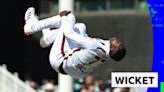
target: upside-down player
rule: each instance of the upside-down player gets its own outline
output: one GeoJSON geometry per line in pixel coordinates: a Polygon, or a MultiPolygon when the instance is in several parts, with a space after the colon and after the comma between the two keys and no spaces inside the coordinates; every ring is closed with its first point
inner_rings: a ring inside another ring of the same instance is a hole
{"type": "Polygon", "coordinates": [[[38,20],[36,16],[35,15],[35,10],[33,7],[29,7],[31,8],[28,8],[25,14],[25,21],[24,32],[27,36],[36,32],[41,31],[42,31],[43,35],[43,36],[40,41],[40,45],[43,47],[49,46],[49,44],[53,43],[50,53],[49,58],[51,66],[58,72],[62,73],[63,74],[67,74],[73,77],[74,78],[81,78],[87,75],[92,71],[105,62],[110,60],[111,59],[115,60],[116,61],[121,61],[124,57],[126,53],[126,50],[123,45],[119,38],[115,37],[112,37],[107,40],[106,40],[95,38],[88,37],[86,33],[86,29],[85,24],[81,23],[76,23],[76,20],[74,15],[69,11],[64,11],[59,14],[59,15],[51,17],[46,19],[38,20]],[[55,29],[49,30],[52,28],[57,28],[55,29]]]}

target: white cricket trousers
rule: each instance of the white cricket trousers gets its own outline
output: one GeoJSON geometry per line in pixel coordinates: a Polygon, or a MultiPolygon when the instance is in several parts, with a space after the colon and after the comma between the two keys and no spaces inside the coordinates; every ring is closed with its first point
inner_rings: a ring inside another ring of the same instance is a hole
{"type": "MultiPolygon", "coordinates": [[[[76,51],[78,51],[79,45],[75,43],[69,39],[65,37],[63,32],[68,30],[61,30],[60,26],[61,27],[62,26],[61,23],[61,18],[58,14],[57,16],[54,16],[46,19],[40,20],[33,25],[32,28],[35,32],[40,31],[43,29],[48,28],[56,28],[58,29],[51,30],[51,34],[52,33],[49,37],[49,40],[53,40],[53,43],[49,56],[50,63],[53,69],[54,69],[58,72],[60,72],[59,69],[60,66],[65,59],[66,58],[70,55],[76,51]]],[[[86,28],[85,24],[81,23],[76,23],[75,25],[75,22],[76,20],[74,15],[72,14],[68,14],[70,15],[67,15],[70,25],[71,26],[74,28],[74,31],[83,36],[87,36],[86,32],[86,28]]],[[[70,62],[70,66],[71,64],[73,62],[70,62]]],[[[69,63],[68,61],[67,63],[69,63]]]]}

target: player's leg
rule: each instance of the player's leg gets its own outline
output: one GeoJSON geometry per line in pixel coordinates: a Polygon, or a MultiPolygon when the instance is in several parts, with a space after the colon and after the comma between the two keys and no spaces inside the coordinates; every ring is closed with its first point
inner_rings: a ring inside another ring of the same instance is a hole
{"type": "Polygon", "coordinates": [[[60,26],[61,17],[58,15],[56,16],[55,16],[48,18],[37,21],[34,25],[33,23],[32,30],[36,31],[46,28],[59,28],[60,26]]]}
{"type": "Polygon", "coordinates": [[[75,16],[71,13],[67,15],[67,17],[71,27],[74,28],[76,21],[76,20],[75,16]]]}
{"type": "MultiPolygon", "coordinates": [[[[69,24],[72,27],[73,31],[74,31],[79,34],[86,37],[88,35],[86,34],[86,27],[84,23],[76,23],[76,19],[75,16],[73,14],[69,14],[67,16],[69,24]],[[75,23],[76,23],[76,24],[75,23]]],[[[80,47],[79,44],[78,44],[73,41],[69,39],[67,40],[68,41],[68,44],[70,48],[79,48],[80,47]]],[[[64,31],[68,31],[68,30],[64,30],[64,31]]],[[[62,26],[62,25],[61,25],[62,26]]]]}
{"type": "Polygon", "coordinates": [[[35,9],[33,7],[29,7],[31,8],[28,8],[25,14],[25,21],[26,23],[24,27],[24,33],[27,35],[29,35],[35,32],[40,31],[45,28],[59,28],[61,23],[60,24],[61,19],[60,15],[55,16],[48,18],[40,20],[39,21],[35,15],[35,9]]]}
{"type": "MultiPolygon", "coordinates": [[[[47,28],[42,30],[42,35],[43,35],[40,39],[40,46],[43,48],[47,47],[51,45],[55,39],[56,33],[60,30],[58,29],[50,30],[50,28],[47,28]]],[[[74,27],[76,32],[80,34],[84,34],[84,28],[85,30],[84,25],[85,24],[80,23],[74,25],[73,23],[72,22],[72,27],[73,25],[76,27],[74,27]]],[[[72,21],[72,18],[70,18],[70,21],[72,21]]],[[[72,42],[69,42],[69,44],[72,44],[72,42]]],[[[70,45],[74,47],[76,46],[70,45]]]]}
{"type": "MultiPolygon", "coordinates": [[[[42,32],[42,37],[40,39],[40,46],[43,48],[47,47],[51,45],[55,39],[55,37],[57,33],[59,30],[60,29],[55,29],[51,30],[50,28],[45,28],[47,29],[43,29],[42,32]]],[[[87,36],[85,29],[86,31],[86,27],[84,23],[76,23],[74,26],[74,31],[78,33],[79,34],[84,35],[82,36],[87,36]]],[[[76,43],[74,43],[68,39],[69,43],[68,41],[69,45],[71,45],[71,47],[79,47],[76,45],[72,45],[74,44],[76,43]]]]}
{"type": "Polygon", "coordinates": [[[69,22],[74,31],[83,36],[87,36],[86,31],[86,25],[83,23],[76,23],[76,19],[74,15],[72,13],[67,15],[68,19],[69,22]]]}
{"type": "Polygon", "coordinates": [[[67,40],[64,35],[63,32],[63,30],[58,29],[60,30],[56,33],[55,39],[51,48],[49,56],[50,63],[53,68],[57,71],[59,72],[59,67],[63,61],[65,56],[68,54],[65,52],[69,52],[66,50],[69,48],[67,44],[67,40]]]}
{"type": "MultiPolygon", "coordinates": [[[[51,30],[49,29],[51,28],[45,28],[47,29],[43,29],[42,32],[43,35],[40,40],[40,46],[43,48],[47,47],[51,45],[55,39],[55,37],[58,30],[59,32],[59,29],[51,30]]],[[[77,33],[82,35],[83,36],[87,36],[86,31],[86,25],[83,23],[77,23],[75,24],[76,19],[75,19],[74,15],[68,15],[67,17],[69,18],[69,22],[70,21],[72,26],[74,26],[74,31],[77,32],[77,33]]],[[[67,40],[70,47],[79,47],[77,45],[68,39],[69,40],[67,40]]]]}
{"type": "MultiPolygon", "coordinates": [[[[75,16],[72,14],[68,14],[67,16],[69,23],[70,26],[74,29],[75,24],[76,20],[75,16]]],[[[68,47],[73,48],[79,48],[78,44],[74,43],[72,40],[68,39],[67,40],[68,47]]],[[[74,30],[72,30],[80,34],[80,32],[81,31],[77,30],[77,25],[76,27],[76,31],[74,30]]],[[[68,30],[63,30],[66,31],[68,30]]],[[[61,24],[61,26],[62,26],[62,25],[61,24]]]]}
{"type": "MultiPolygon", "coordinates": [[[[66,30],[62,30],[62,28],[58,28],[60,29],[52,30],[51,32],[58,30],[55,34],[56,34],[54,38],[54,42],[50,53],[50,59],[54,58],[54,55],[59,55],[60,54],[64,56],[66,51],[67,53],[70,49],[71,51],[71,47],[69,47],[68,43],[69,43],[67,38],[65,38],[64,31],[68,31],[66,30]]],[[[67,15],[68,18],[69,16],[69,21],[71,21],[70,24],[73,28],[75,23],[75,18],[73,14],[69,15],[71,14],[67,15]]]]}
{"type": "MultiPolygon", "coordinates": [[[[86,27],[84,23],[76,23],[74,26],[74,31],[79,34],[83,36],[87,37],[86,31],[86,27]]],[[[68,42],[69,47],[74,48],[82,48],[78,45],[80,44],[78,44],[73,41],[69,39],[67,40],[68,42]]]]}
{"type": "Polygon", "coordinates": [[[86,32],[86,25],[83,23],[76,23],[74,26],[74,31],[78,33],[83,36],[88,37],[87,33],[86,32]]]}
{"type": "Polygon", "coordinates": [[[57,34],[59,30],[60,29],[55,29],[51,30],[50,28],[45,28],[47,29],[43,29],[42,32],[42,37],[40,39],[40,46],[43,48],[50,46],[54,41],[57,34]]]}
{"type": "MultiPolygon", "coordinates": [[[[42,33],[43,35],[40,40],[40,46],[43,48],[50,46],[50,44],[52,44],[55,39],[55,37],[58,30],[59,32],[59,29],[51,30],[48,28],[44,29],[43,28],[42,33]]],[[[73,24],[75,23],[75,19],[74,16],[70,15],[72,16],[66,16],[69,17],[69,21],[73,21],[73,23],[71,25],[73,26],[74,24],[74,31],[78,33],[79,34],[84,35],[82,36],[87,36],[86,31],[86,27],[84,23],[79,23],[73,24]]],[[[74,43],[68,39],[68,44],[72,47],[79,47],[77,45],[73,45],[74,43]]]]}

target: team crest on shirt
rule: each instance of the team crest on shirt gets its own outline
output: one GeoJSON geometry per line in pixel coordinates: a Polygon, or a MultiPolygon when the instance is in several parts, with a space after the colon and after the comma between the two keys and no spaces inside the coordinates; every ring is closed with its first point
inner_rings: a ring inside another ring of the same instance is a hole
{"type": "Polygon", "coordinates": [[[75,67],[80,70],[82,73],[87,73],[87,67],[90,67],[86,65],[81,65],[81,64],[79,64],[75,67]],[[87,67],[86,67],[87,66],[87,67]]]}
{"type": "Polygon", "coordinates": [[[93,70],[93,68],[97,67],[99,65],[103,63],[99,61],[94,61],[91,63],[81,65],[83,64],[79,64],[76,66],[75,67],[81,71],[83,73],[87,73],[93,70]]]}

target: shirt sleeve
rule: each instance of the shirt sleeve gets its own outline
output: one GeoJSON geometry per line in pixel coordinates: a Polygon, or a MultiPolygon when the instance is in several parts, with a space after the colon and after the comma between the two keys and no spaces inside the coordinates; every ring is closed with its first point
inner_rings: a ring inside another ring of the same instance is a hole
{"type": "Polygon", "coordinates": [[[75,32],[71,26],[69,22],[67,17],[65,16],[63,16],[61,20],[62,26],[61,24],[61,29],[64,30],[64,35],[68,38],[72,40],[76,43],[78,44],[83,48],[88,48],[93,49],[97,47],[95,43],[97,43],[94,41],[97,41],[93,38],[91,38],[83,36],[75,32]]]}

